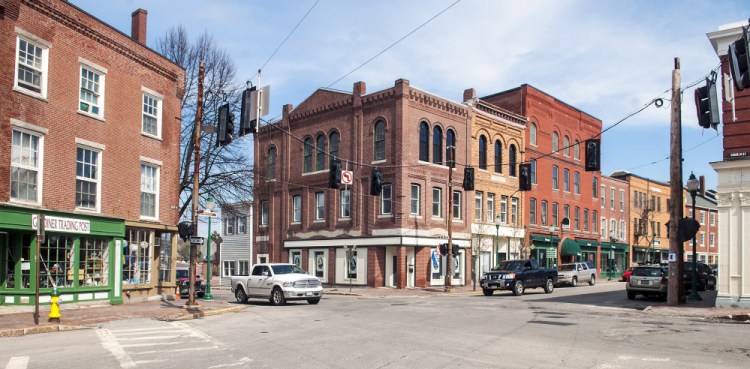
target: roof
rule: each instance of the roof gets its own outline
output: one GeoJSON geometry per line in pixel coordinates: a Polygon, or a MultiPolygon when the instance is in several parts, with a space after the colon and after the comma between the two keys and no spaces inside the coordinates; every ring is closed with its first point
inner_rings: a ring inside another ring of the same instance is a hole
{"type": "Polygon", "coordinates": [[[544,95],[545,95],[555,100],[561,104],[566,106],[574,110],[582,113],[588,116],[597,120],[602,121],[599,118],[580,109],[575,107],[540,89],[527,83],[521,85],[521,86],[503,91],[482,97],[479,99],[485,100],[497,96],[507,94],[526,87],[530,87],[544,95]]]}

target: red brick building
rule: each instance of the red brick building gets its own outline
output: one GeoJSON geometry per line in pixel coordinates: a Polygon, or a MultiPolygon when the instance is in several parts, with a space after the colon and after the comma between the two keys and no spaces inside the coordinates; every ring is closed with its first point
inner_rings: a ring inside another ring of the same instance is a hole
{"type": "Polygon", "coordinates": [[[538,259],[542,265],[550,267],[582,258],[584,247],[589,247],[593,250],[599,247],[598,229],[594,227],[593,214],[601,206],[595,189],[600,185],[601,172],[586,172],[584,166],[584,152],[582,148],[585,140],[600,135],[602,124],[600,120],[528,84],[519,87],[484,97],[485,101],[526,117],[528,121],[526,131],[524,161],[532,163],[532,190],[524,194],[523,217],[530,242],[526,246],[526,254],[538,259]],[[537,212],[539,221],[531,224],[529,212],[537,212]],[[561,225],[565,217],[570,221],[569,228],[561,225]],[[530,208],[532,201],[539,205],[537,209],[530,208]]]}
{"type": "MultiPolygon", "coordinates": [[[[599,194],[600,204],[598,226],[600,249],[598,257],[591,253],[586,254],[584,259],[595,263],[600,271],[600,278],[606,278],[619,279],[623,271],[631,265],[630,258],[631,253],[629,244],[630,212],[631,207],[630,198],[630,187],[627,181],[607,176],[601,176],[599,194]]],[[[594,221],[592,225],[598,225],[594,221]]]]}
{"type": "Polygon", "coordinates": [[[7,0],[0,3],[0,44],[5,51],[0,62],[0,154],[0,200],[0,303],[33,304],[36,284],[41,288],[42,302],[47,301],[54,285],[63,294],[63,301],[107,300],[121,304],[125,291],[131,297],[156,295],[164,289],[171,294],[174,289],[173,257],[175,253],[173,232],[177,221],[180,143],[180,97],[184,84],[184,70],[146,46],[146,11],[140,9],[133,13],[133,34],[129,36],[113,28],[66,1],[46,0],[7,0]],[[37,225],[44,215],[47,236],[40,240],[40,259],[36,263],[37,225]]]}
{"type": "Polygon", "coordinates": [[[393,87],[368,94],[364,82],[355,83],[352,93],[320,88],[297,107],[285,104],[281,121],[262,127],[255,137],[255,200],[256,208],[254,262],[264,259],[276,262],[296,262],[319,277],[326,284],[408,287],[440,286],[444,284],[447,260],[437,252],[437,244],[447,242],[450,228],[453,242],[461,250],[455,259],[452,285],[466,284],[470,277],[470,195],[461,188],[463,169],[471,159],[471,136],[469,111],[465,105],[444,99],[412,87],[407,80],[398,79],[393,87]],[[343,169],[353,172],[352,183],[337,189],[328,188],[330,158],[340,158],[343,169]],[[449,169],[446,165],[448,146],[455,146],[456,167],[449,183],[449,169]],[[382,175],[381,195],[371,195],[373,172],[376,168],[382,175]]]}
{"type": "MultiPolygon", "coordinates": [[[[699,176],[700,187],[696,193],[695,206],[695,219],[700,223],[700,227],[696,236],[696,248],[697,260],[715,266],[718,262],[718,250],[717,246],[719,238],[718,231],[719,227],[718,220],[718,212],[717,201],[715,197],[715,191],[706,190],[704,176],[699,176]]],[[[684,216],[693,218],[691,192],[686,190],[684,194],[685,203],[684,216]]],[[[684,255],[685,261],[692,261],[693,241],[684,242],[684,255]]]]}

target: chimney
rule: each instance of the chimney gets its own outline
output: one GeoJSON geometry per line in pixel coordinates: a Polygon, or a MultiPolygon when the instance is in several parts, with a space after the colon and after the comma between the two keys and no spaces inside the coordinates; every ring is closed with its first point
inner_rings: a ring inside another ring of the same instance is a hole
{"type": "Polygon", "coordinates": [[[702,195],[700,196],[705,196],[705,190],[706,192],[705,183],[705,176],[701,175],[700,177],[699,175],[699,184],[700,182],[699,193],[702,195]]]}
{"type": "Polygon", "coordinates": [[[147,17],[147,10],[140,8],[132,13],[131,37],[140,43],[146,46],[147,17]]]}
{"type": "Polygon", "coordinates": [[[465,102],[476,98],[476,90],[473,88],[468,88],[470,89],[466,89],[463,94],[463,101],[465,102]]]}

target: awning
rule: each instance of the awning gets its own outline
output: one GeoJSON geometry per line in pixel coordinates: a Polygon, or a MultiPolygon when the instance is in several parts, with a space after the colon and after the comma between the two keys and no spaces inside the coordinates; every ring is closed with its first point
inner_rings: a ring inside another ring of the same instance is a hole
{"type": "Polygon", "coordinates": [[[589,251],[596,251],[596,249],[600,246],[599,242],[594,241],[590,240],[586,240],[578,239],[577,242],[581,248],[582,250],[589,251]]]}
{"type": "Polygon", "coordinates": [[[575,240],[567,239],[563,241],[561,249],[561,255],[566,256],[573,256],[580,255],[581,253],[581,248],[579,244],[575,240]]]}
{"type": "Polygon", "coordinates": [[[629,253],[629,245],[620,243],[616,243],[602,242],[601,244],[601,248],[602,252],[611,250],[615,250],[616,252],[620,252],[629,253]]]}
{"type": "Polygon", "coordinates": [[[561,238],[551,236],[537,235],[532,235],[531,240],[532,244],[537,248],[557,248],[557,244],[558,244],[561,238]]]}

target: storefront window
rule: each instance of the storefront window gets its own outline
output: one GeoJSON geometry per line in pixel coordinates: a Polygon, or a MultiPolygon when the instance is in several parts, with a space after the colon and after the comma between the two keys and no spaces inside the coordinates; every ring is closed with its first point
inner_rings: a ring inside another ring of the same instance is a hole
{"type": "Polygon", "coordinates": [[[40,288],[50,288],[55,285],[61,287],[74,287],[75,276],[78,276],[79,282],[83,282],[84,274],[82,270],[76,271],[74,267],[74,238],[66,236],[53,236],[46,237],[46,242],[40,245],[40,263],[41,267],[39,276],[40,288]]]}
{"type": "Polygon", "coordinates": [[[159,260],[159,282],[171,282],[171,271],[172,249],[172,233],[168,232],[163,232],[160,237],[159,260]]]}
{"type": "Polygon", "coordinates": [[[323,278],[324,277],[325,263],[324,252],[320,251],[315,251],[314,253],[315,267],[315,276],[319,278],[323,278]]]}
{"type": "Polygon", "coordinates": [[[101,238],[81,238],[79,248],[79,280],[81,286],[107,286],[108,264],[108,240],[101,238]]]}
{"type": "Polygon", "coordinates": [[[123,252],[124,257],[123,272],[123,285],[134,284],[146,284],[150,283],[151,269],[150,257],[152,248],[150,243],[151,239],[151,231],[142,229],[127,229],[127,240],[123,252]]]}

